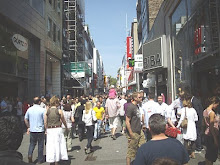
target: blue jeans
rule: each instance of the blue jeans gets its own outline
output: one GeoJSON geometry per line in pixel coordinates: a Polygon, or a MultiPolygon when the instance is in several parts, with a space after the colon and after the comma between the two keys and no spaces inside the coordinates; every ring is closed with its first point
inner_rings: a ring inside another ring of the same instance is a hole
{"type": "Polygon", "coordinates": [[[95,124],[94,135],[94,139],[97,139],[100,135],[101,131],[101,127],[102,121],[101,120],[97,120],[97,122],[95,124]]]}
{"type": "Polygon", "coordinates": [[[29,157],[32,157],[33,152],[37,143],[38,143],[38,162],[44,161],[42,160],[44,159],[43,156],[44,143],[44,139],[45,133],[43,132],[31,132],[30,135],[30,142],[28,154],[29,157]]]}

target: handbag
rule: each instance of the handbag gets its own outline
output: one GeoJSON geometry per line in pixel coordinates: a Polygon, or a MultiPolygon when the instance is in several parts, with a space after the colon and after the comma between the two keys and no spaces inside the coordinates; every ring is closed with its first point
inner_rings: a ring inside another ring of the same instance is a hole
{"type": "Polygon", "coordinates": [[[177,136],[177,134],[181,134],[180,130],[176,129],[178,128],[168,127],[165,131],[165,135],[172,138],[176,138],[177,136]]]}
{"type": "Polygon", "coordinates": [[[186,111],[186,107],[185,109],[185,115],[184,119],[181,124],[182,129],[183,128],[187,128],[188,121],[186,111]]]}
{"type": "Polygon", "coordinates": [[[165,135],[172,138],[176,138],[177,136],[177,134],[181,134],[181,131],[179,129],[171,127],[168,127],[165,131],[165,135]]]}

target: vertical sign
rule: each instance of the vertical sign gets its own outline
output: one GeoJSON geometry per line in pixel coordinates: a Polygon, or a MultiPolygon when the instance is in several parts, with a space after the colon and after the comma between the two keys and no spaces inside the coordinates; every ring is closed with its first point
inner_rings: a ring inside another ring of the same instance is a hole
{"type": "Polygon", "coordinates": [[[129,67],[129,59],[133,58],[132,57],[132,39],[130,35],[129,37],[127,37],[126,41],[126,45],[127,51],[126,49],[127,59],[127,69],[129,69],[129,70],[133,68],[131,67],[129,67]]]}

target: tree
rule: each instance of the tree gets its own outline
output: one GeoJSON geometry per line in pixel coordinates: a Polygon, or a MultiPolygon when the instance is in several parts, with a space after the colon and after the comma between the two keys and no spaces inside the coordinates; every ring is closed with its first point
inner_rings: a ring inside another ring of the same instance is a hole
{"type": "Polygon", "coordinates": [[[114,85],[116,88],[117,80],[117,79],[112,77],[110,77],[110,85],[114,85]]]}

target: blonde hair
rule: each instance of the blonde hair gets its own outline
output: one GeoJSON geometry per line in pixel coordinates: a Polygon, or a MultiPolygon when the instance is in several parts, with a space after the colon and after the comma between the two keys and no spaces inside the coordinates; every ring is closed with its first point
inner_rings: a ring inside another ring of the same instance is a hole
{"type": "Polygon", "coordinates": [[[85,105],[86,114],[87,114],[90,112],[88,111],[92,109],[92,103],[89,101],[87,101],[85,105]]]}
{"type": "Polygon", "coordinates": [[[57,96],[53,96],[50,100],[50,106],[59,106],[60,102],[59,104],[59,98],[57,96]]]}
{"type": "Polygon", "coordinates": [[[188,100],[184,99],[183,102],[183,107],[185,107],[192,108],[192,104],[190,99],[186,99],[188,100]]]}

